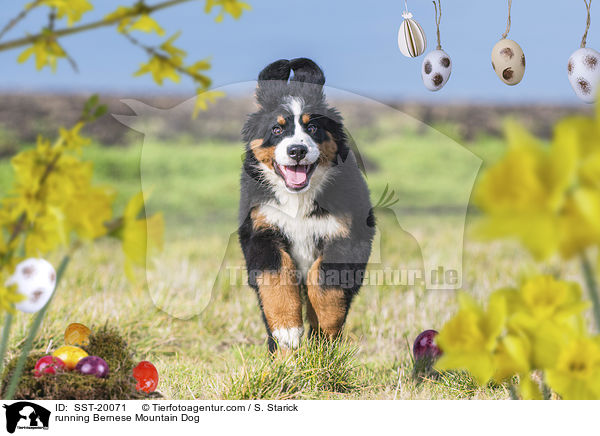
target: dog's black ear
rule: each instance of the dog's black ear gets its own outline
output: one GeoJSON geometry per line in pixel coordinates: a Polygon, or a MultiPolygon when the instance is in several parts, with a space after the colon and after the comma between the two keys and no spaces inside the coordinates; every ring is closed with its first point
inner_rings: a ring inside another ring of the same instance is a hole
{"type": "Polygon", "coordinates": [[[287,81],[289,78],[291,72],[290,61],[285,59],[280,59],[270,64],[263,69],[259,74],[258,79],[259,81],[270,80],[276,80],[287,81]]]}
{"type": "Polygon", "coordinates": [[[317,64],[308,58],[295,58],[288,62],[292,71],[293,70],[294,74],[290,81],[309,83],[315,84],[323,86],[325,82],[325,77],[323,72],[317,64]]]}

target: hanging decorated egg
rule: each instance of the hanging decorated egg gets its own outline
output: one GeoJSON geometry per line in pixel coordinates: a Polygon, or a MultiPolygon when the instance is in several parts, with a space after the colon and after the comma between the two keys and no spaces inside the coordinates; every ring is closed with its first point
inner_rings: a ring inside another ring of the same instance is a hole
{"type": "Polygon", "coordinates": [[[591,5],[591,0],[585,0],[585,4],[587,9],[587,18],[585,32],[582,38],[580,48],[573,53],[569,59],[567,66],[568,77],[575,94],[586,103],[594,103],[596,99],[596,95],[598,91],[598,84],[600,81],[600,53],[594,49],[586,48],[588,34],[591,23],[591,15],[590,11],[591,5]]]}
{"type": "Polygon", "coordinates": [[[143,391],[147,393],[154,392],[158,384],[158,372],[154,365],[147,361],[141,361],[133,370],[133,377],[137,380],[136,389],[139,391],[143,391]]]}
{"type": "Polygon", "coordinates": [[[438,91],[448,82],[452,69],[452,63],[450,58],[446,52],[442,50],[440,31],[441,13],[441,1],[437,0],[439,3],[434,2],[437,33],[437,49],[427,54],[424,59],[422,65],[422,79],[426,88],[432,91],[438,91]]]}
{"type": "Polygon", "coordinates": [[[84,346],[89,345],[89,338],[91,331],[88,327],[80,323],[71,323],[65,331],[64,336],[64,340],[67,345],[84,346]]]}
{"type": "Polygon", "coordinates": [[[400,27],[398,34],[398,45],[401,52],[404,56],[413,58],[421,55],[424,53],[427,46],[427,42],[425,34],[422,28],[413,18],[412,13],[406,11],[401,15],[404,19],[400,27]]]}
{"type": "Polygon", "coordinates": [[[14,305],[19,310],[28,313],[33,313],[38,311],[44,307],[50,299],[54,291],[56,284],[56,273],[52,265],[44,259],[38,258],[30,258],[21,262],[16,266],[14,274],[9,278],[5,284],[7,286],[16,286],[17,292],[26,298],[14,305]]]}
{"type": "Polygon", "coordinates": [[[500,79],[506,84],[512,86],[516,85],[520,83],[525,73],[526,62],[524,53],[521,47],[515,41],[508,39],[501,39],[492,50],[492,66],[500,79]]]}
{"type": "Polygon", "coordinates": [[[81,359],[77,364],[75,368],[77,371],[85,375],[93,375],[99,378],[106,378],[109,372],[109,368],[107,362],[103,359],[97,356],[88,356],[81,359]]]}
{"type": "Polygon", "coordinates": [[[425,85],[430,91],[438,91],[446,84],[451,74],[452,68],[451,58],[442,50],[436,50],[427,54],[423,60],[422,69],[422,78],[425,85]]]}
{"type": "Polygon", "coordinates": [[[569,80],[574,91],[577,96],[586,103],[594,103],[598,89],[598,84],[600,81],[600,53],[594,49],[588,48],[580,48],[572,54],[569,59],[567,68],[569,80]]]}
{"type": "Polygon", "coordinates": [[[61,359],[69,370],[75,369],[78,362],[89,354],[84,350],[75,346],[66,345],[61,347],[54,351],[52,355],[61,359]]]}

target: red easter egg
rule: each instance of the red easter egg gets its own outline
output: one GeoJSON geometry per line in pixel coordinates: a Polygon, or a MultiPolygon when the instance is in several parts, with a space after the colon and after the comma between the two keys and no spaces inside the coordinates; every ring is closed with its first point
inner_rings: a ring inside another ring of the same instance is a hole
{"type": "Polygon", "coordinates": [[[40,377],[44,374],[55,374],[60,371],[65,371],[66,367],[65,363],[59,358],[51,355],[47,355],[40,358],[36,363],[34,370],[34,377],[40,377]]]}
{"type": "Polygon", "coordinates": [[[133,377],[137,380],[136,389],[149,393],[155,391],[158,384],[158,372],[154,365],[147,361],[141,361],[133,370],[133,377]]]}

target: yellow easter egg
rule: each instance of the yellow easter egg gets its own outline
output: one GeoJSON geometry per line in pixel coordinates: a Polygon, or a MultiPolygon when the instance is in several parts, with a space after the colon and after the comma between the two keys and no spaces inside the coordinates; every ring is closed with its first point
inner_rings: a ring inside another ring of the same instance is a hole
{"type": "Polygon", "coordinates": [[[64,362],[66,367],[71,370],[75,369],[78,362],[83,358],[88,356],[88,353],[84,350],[75,346],[67,345],[61,347],[54,351],[52,355],[59,358],[64,362]]]}
{"type": "Polygon", "coordinates": [[[84,346],[89,345],[89,335],[91,334],[91,330],[86,326],[80,323],[72,323],[66,328],[64,335],[64,340],[67,345],[84,346]]]}

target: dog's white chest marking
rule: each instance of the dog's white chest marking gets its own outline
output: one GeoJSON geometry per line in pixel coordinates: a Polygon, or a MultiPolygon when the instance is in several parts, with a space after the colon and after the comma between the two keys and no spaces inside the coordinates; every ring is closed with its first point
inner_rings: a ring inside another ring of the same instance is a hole
{"type": "Polygon", "coordinates": [[[344,223],[334,216],[314,217],[309,216],[314,207],[313,195],[298,194],[285,196],[287,201],[280,204],[273,202],[261,205],[259,211],[268,223],[277,227],[289,240],[291,244],[291,255],[299,271],[305,280],[308,271],[318,256],[317,249],[317,242],[321,239],[330,239],[345,233],[347,229],[344,223]]]}

